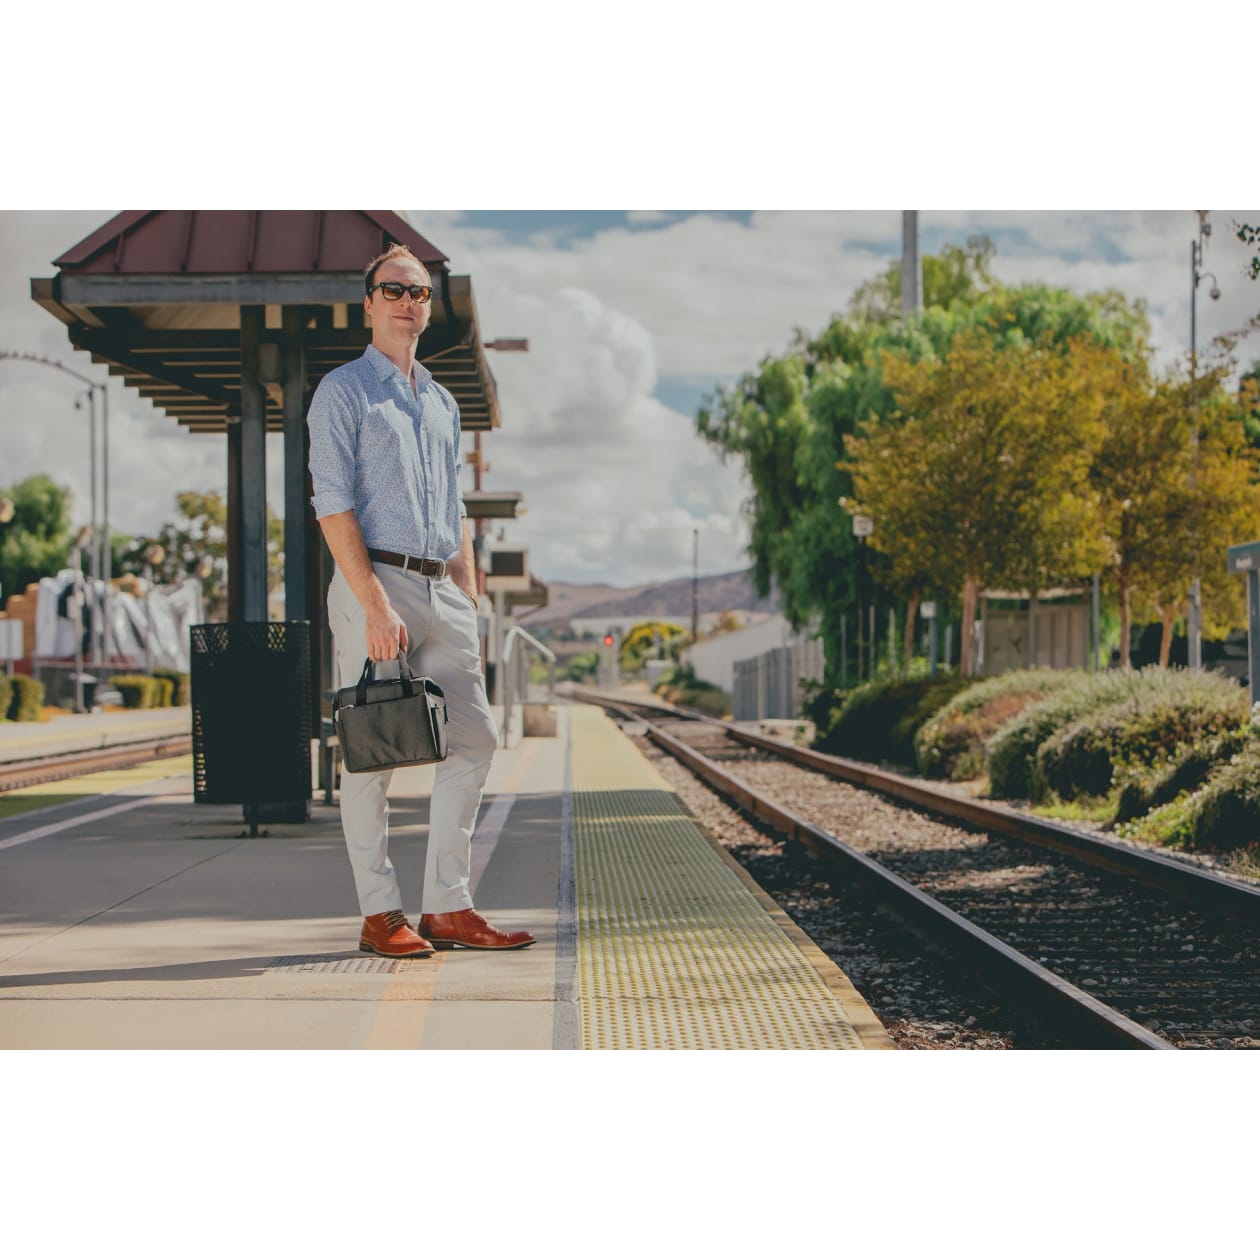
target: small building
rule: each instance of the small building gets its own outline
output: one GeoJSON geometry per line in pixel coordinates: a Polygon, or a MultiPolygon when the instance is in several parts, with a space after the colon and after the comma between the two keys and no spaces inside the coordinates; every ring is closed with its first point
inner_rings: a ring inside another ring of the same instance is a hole
{"type": "Polygon", "coordinates": [[[980,619],[982,629],[976,673],[987,676],[1022,668],[1082,669],[1088,666],[1091,647],[1090,634],[1090,590],[1062,588],[1039,592],[1035,597],[1029,592],[986,590],[981,593],[980,619]]]}

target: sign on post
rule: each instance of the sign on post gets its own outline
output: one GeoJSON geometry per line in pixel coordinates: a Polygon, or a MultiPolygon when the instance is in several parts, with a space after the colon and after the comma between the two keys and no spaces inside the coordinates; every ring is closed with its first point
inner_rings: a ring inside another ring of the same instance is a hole
{"type": "Polygon", "coordinates": [[[1252,705],[1260,702],[1260,541],[1229,547],[1227,553],[1227,568],[1230,573],[1246,573],[1247,579],[1249,685],[1252,705]]]}

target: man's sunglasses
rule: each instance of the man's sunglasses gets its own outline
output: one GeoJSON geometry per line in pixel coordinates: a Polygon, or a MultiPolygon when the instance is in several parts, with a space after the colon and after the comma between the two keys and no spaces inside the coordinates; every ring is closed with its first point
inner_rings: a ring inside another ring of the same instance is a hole
{"type": "Polygon", "coordinates": [[[379,288],[384,296],[391,301],[397,301],[401,299],[404,293],[408,293],[414,303],[428,303],[432,294],[431,286],[419,285],[406,285],[395,282],[381,282],[370,287],[367,291],[369,296],[375,289],[379,288]]]}

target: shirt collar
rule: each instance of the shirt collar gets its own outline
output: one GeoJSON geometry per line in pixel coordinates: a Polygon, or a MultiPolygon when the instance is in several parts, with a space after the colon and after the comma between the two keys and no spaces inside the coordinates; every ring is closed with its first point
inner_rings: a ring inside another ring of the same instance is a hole
{"type": "MultiPolygon", "coordinates": [[[[373,345],[369,343],[363,355],[374,367],[379,380],[385,381],[392,372],[403,378],[403,374],[390,358],[373,345]]],[[[424,386],[432,377],[432,373],[416,359],[413,369],[413,374],[417,386],[424,386]]]]}

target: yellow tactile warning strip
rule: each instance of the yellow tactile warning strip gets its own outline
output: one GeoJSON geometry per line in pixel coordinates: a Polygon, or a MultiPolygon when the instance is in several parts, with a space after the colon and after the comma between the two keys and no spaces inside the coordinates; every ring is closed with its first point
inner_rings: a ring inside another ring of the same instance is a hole
{"type": "Polygon", "coordinates": [[[572,770],[579,984],[584,1049],[861,1049],[864,1045],[846,1009],[805,956],[712,847],[664,781],[607,717],[592,707],[572,710],[572,770]]]}

